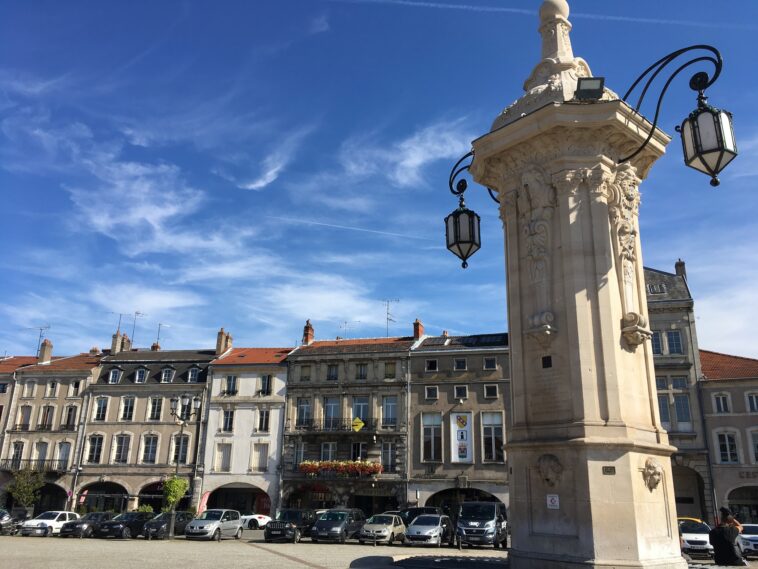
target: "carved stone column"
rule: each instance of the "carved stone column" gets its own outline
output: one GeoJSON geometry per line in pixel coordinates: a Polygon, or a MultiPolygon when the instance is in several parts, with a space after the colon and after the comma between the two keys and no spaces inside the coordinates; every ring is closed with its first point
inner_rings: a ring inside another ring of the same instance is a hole
{"type": "Polygon", "coordinates": [[[649,146],[629,163],[618,165],[618,159],[636,149],[648,134],[650,125],[608,89],[597,102],[573,101],[577,77],[592,76],[586,61],[573,57],[569,36],[568,7],[564,0],[548,0],[541,7],[542,58],[525,84],[525,94],[497,117],[490,133],[474,141],[475,158],[470,170],[476,181],[498,191],[506,245],[507,290],[511,351],[512,423],[506,439],[511,478],[510,517],[513,524],[511,566],[515,569],[645,567],[676,569],[686,567],[680,553],[669,455],[673,452],[658,417],[653,360],[650,345],[638,220],[640,184],[670,139],[656,130],[649,146]]]}

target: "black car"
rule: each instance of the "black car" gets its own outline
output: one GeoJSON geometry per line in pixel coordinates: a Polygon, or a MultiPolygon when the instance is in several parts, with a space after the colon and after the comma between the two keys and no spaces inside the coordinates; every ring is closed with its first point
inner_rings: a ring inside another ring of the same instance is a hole
{"type": "MultiPolygon", "coordinates": [[[[164,512],[154,517],[144,524],[143,534],[145,539],[166,539],[168,536],[171,512],[164,512]]],[[[195,516],[190,512],[184,511],[176,511],[175,516],[174,535],[182,535],[187,525],[195,516]]]]}
{"type": "Polygon", "coordinates": [[[316,520],[316,516],[314,510],[306,509],[283,509],[278,511],[275,517],[266,526],[264,530],[264,539],[266,542],[277,541],[290,541],[294,543],[298,543],[301,537],[306,537],[310,536],[310,530],[316,520]]]}
{"type": "Polygon", "coordinates": [[[402,510],[398,513],[407,528],[417,516],[424,514],[443,515],[444,513],[440,507],[434,507],[429,506],[425,507],[413,507],[402,510]]]}
{"type": "Polygon", "coordinates": [[[476,545],[491,545],[495,548],[507,546],[508,525],[506,507],[502,502],[489,502],[473,501],[463,503],[460,507],[457,520],[456,537],[459,548],[464,544],[471,546],[476,545]]]}
{"type": "Polygon", "coordinates": [[[70,537],[70,536],[82,538],[87,537],[92,537],[95,531],[103,523],[112,519],[116,515],[112,512],[90,512],[79,519],[64,523],[59,534],[60,537],[70,537]]]}
{"type": "Polygon", "coordinates": [[[154,517],[154,513],[144,512],[128,512],[120,514],[111,520],[102,523],[93,534],[99,538],[116,537],[124,539],[128,539],[142,534],[145,523],[154,517]]]}
{"type": "Polygon", "coordinates": [[[323,513],[316,522],[311,531],[311,539],[313,542],[324,541],[336,541],[343,543],[348,539],[355,537],[361,530],[366,521],[365,516],[362,510],[353,508],[333,508],[323,513]]]}

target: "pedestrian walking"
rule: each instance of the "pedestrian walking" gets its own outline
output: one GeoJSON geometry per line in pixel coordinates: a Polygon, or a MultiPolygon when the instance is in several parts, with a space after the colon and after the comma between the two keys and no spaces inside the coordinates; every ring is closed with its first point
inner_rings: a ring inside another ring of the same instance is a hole
{"type": "Polygon", "coordinates": [[[743,559],[736,544],[737,537],[742,531],[742,526],[734,517],[731,511],[723,507],[720,509],[721,517],[720,522],[717,527],[711,530],[709,534],[709,540],[714,549],[714,560],[717,565],[724,566],[748,566],[747,560],[743,559]]]}

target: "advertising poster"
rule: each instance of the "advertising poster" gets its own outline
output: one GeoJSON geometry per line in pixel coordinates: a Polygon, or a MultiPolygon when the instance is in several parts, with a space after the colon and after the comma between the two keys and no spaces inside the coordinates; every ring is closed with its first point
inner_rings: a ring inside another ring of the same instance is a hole
{"type": "Polygon", "coordinates": [[[473,416],[472,412],[454,412],[450,414],[451,428],[451,452],[452,462],[457,463],[473,463],[473,416]]]}

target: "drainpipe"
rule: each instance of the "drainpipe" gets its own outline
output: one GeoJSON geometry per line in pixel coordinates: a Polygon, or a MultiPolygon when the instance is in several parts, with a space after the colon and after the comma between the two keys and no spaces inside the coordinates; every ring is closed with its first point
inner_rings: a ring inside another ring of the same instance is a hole
{"type": "Polygon", "coordinates": [[[718,518],[717,513],[719,509],[715,487],[715,482],[711,457],[710,439],[705,418],[705,414],[703,404],[703,396],[701,382],[705,380],[704,376],[697,377],[697,392],[698,402],[701,412],[701,424],[703,431],[706,453],[706,464],[711,483],[711,496],[713,503],[713,509],[714,523],[718,524],[718,518]]]}

